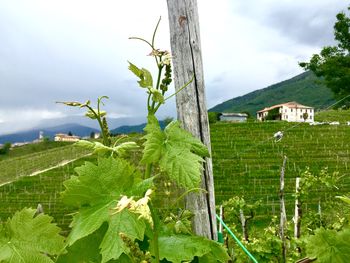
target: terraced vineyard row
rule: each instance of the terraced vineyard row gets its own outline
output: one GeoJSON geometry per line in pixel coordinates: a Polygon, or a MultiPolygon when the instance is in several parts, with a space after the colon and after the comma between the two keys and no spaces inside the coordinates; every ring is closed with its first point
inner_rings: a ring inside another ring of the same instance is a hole
{"type": "Polygon", "coordinates": [[[18,157],[6,159],[0,162],[0,185],[9,182],[13,181],[23,176],[27,176],[38,171],[40,171],[70,160],[79,158],[89,153],[84,149],[70,145],[66,145],[68,146],[54,148],[49,150],[28,154],[18,157]]]}
{"type": "MultiPolygon", "coordinates": [[[[217,204],[236,195],[243,196],[248,200],[253,201],[261,199],[264,205],[259,213],[265,215],[278,214],[279,175],[284,154],[288,157],[286,169],[286,203],[289,216],[292,217],[293,201],[293,194],[295,187],[295,178],[309,166],[311,173],[318,174],[323,168],[328,167],[329,173],[338,172],[342,177],[339,187],[339,194],[350,192],[350,127],[346,125],[334,126],[310,126],[306,124],[299,125],[281,122],[271,122],[269,123],[239,123],[235,124],[225,123],[214,124],[211,128],[211,134],[216,197],[217,204]],[[278,131],[285,131],[281,141],[275,142],[273,135],[278,131]]],[[[330,198],[331,194],[323,189],[315,189],[307,205],[312,207],[321,199],[330,198]]]]}
{"type": "Polygon", "coordinates": [[[71,221],[71,215],[74,211],[74,209],[63,204],[60,197],[60,193],[64,190],[63,182],[68,179],[74,174],[74,167],[82,165],[87,160],[95,160],[91,157],[86,157],[84,158],[55,169],[48,171],[36,176],[28,177],[23,177],[12,183],[4,185],[0,188],[0,222],[5,220],[13,215],[15,212],[20,210],[25,207],[31,207],[35,208],[40,203],[43,207],[44,212],[54,217],[56,222],[64,231],[68,231],[68,226],[71,221]]]}

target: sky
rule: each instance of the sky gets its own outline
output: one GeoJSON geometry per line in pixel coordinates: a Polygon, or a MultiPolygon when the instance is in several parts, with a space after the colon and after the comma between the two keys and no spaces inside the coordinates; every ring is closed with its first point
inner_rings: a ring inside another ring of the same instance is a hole
{"type": "MultiPolygon", "coordinates": [[[[158,18],[162,17],[155,44],[161,49],[170,50],[167,5],[165,0],[130,0],[126,1],[108,0],[0,0],[0,134],[31,128],[46,120],[82,115],[82,110],[68,108],[54,101],[85,101],[89,99],[94,102],[98,96],[106,95],[110,98],[104,106],[111,118],[146,116],[146,97],[145,90],[138,87],[135,77],[127,70],[129,60],[140,67],[149,68],[153,73],[155,68],[153,59],[147,55],[151,51],[144,43],[127,38],[135,36],[151,39],[153,30],[158,18]]],[[[349,3],[343,0],[224,0],[212,1],[198,0],[198,7],[207,104],[208,108],[227,100],[293,77],[303,71],[298,65],[298,61],[306,61],[315,53],[319,52],[324,45],[334,45],[333,28],[336,14],[340,11],[345,11],[349,3]]],[[[176,116],[175,100],[163,105],[159,113],[159,117],[176,116]]]]}

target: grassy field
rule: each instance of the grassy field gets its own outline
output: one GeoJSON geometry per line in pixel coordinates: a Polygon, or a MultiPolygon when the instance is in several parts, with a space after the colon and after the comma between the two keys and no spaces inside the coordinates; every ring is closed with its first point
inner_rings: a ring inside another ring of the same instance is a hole
{"type": "MultiPolygon", "coordinates": [[[[256,123],[216,123],[211,128],[211,132],[216,199],[217,204],[233,196],[243,196],[249,201],[262,200],[263,204],[260,215],[279,215],[279,188],[280,172],[284,155],[288,157],[286,168],[286,205],[289,212],[289,217],[292,217],[292,210],[294,206],[292,194],[295,188],[295,178],[301,174],[308,166],[312,173],[317,174],[323,168],[327,167],[329,173],[338,172],[342,177],[339,187],[338,194],[350,192],[350,126],[345,125],[333,126],[328,125],[316,126],[311,126],[307,124],[299,124],[282,122],[256,123]],[[280,142],[275,142],[273,135],[278,131],[284,131],[284,136],[280,142]]],[[[315,206],[319,199],[329,199],[335,192],[324,191],[316,188],[307,205],[315,206]]]]}

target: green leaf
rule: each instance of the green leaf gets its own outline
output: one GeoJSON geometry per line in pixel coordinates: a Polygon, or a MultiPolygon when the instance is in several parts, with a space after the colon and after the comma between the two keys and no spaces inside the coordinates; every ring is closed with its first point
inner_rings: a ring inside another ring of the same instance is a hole
{"type": "Polygon", "coordinates": [[[142,68],[143,74],[143,76],[139,82],[138,80],[139,85],[144,88],[148,88],[153,86],[153,81],[151,73],[146,69],[144,68],[142,68]]]}
{"type": "MultiPolygon", "coordinates": [[[[94,109],[94,111],[93,113],[93,111],[89,110],[85,113],[85,116],[91,119],[96,119],[96,117],[94,113],[94,112],[97,114],[98,114],[98,109],[94,109]]],[[[102,118],[103,117],[107,115],[106,111],[100,111],[99,116],[100,117],[102,118]]]]}
{"type": "Polygon", "coordinates": [[[337,198],[348,204],[350,204],[350,198],[346,196],[336,196],[336,198],[337,198]]]}
{"type": "Polygon", "coordinates": [[[202,156],[210,156],[207,148],[203,145],[201,141],[195,138],[189,133],[181,128],[178,122],[172,122],[165,128],[164,133],[161,129],[158,121],[154,115],[148,115],[148,123],[145,128],[146,133],[144,147],[145,145],[142,162],[148,164],[155,163],[159,163],[161,169],[168,174],[168,176],[174,180],[180,185],[189,188],[194,188],[199,186],[201,178],[202,165],[204,161],[202,156]]]}
{"type": "Polygon", "coordinates": [[[120,156],[125,156],[128,151],[134,150],[139,148],[139,146],[134,142],[124,142],[112,148],[113,152],[117,153],[120,156]]]}
{"type": "Polygon", "coordinates": [[[149,88],[153,86],[153,81],[151,73],[146,69],[144,68],[140,69],[136,66],[130,62],[129,63],[129,70],[133,72],[140,80],[138,82],[141,88],[149,88]]]}
{"type": "Polygon", "coordinates": [[[74,206],[79,206],[100,204],[101,200],[103,200],[105,204],[109,203],[114,200],[119,200],[120,195],[126,193],[132,187],[135,178],[139,178],[141,177],[137,170],[126,161],[121,159],[109,158],[100,158],[97,165],[87,161],[83,166],[78,167],[74,170],[79,174],[79,177],[75,176],[64,182],[65,190],[62,195],[63,200],[66,204],[74,206]]]}
{"type": "Polygon", "coordinates": [[[34,262],[43,263],[48,263],[53,262],[49,256],[57,255],[63,250],[64,244],[64,238],[59,235],[60,228],[51,223],[53,218],[49,216],[42,214],[35,216],[36,210],[27,208],[25,208],[19,212],[16,212],[14,216],[5,223],[4,227],[1,228],[0,233],[0,261],[6,263],[10,262],[13,263],[30,263],[34,262]]]}
{"type": "Polygon", "coordinates": [[[164,150],[165,136],[160,127],[159,123],[157,119],[154,115],[149,115],[148,118],[148,122],[144,130],[146,131],[146,136],[143,137],[147,140],[144,144],[143,158],[142,158],[141,162],[146,164],[157,163],[160,159],[162,155],[164,150]]]}
{"type": "MultiPolygon", "coordinates": [[[[176,263],[180,263],[184,261],[190,261],[194,259],[194,257],[201,257],[205,256],[211,258],[215,258],[219,262],[227,262],[229,258],[223,247],[218,243],[210,240],[203,237],[198,236],[180,235],[172,236],[160,236],[158,241],[159,243],[159,249],[160,259],[165,259],[171,262],[176,263]],[[176,251],[176,253],[173,252],[176,251]]],[[[154,251],[153,243],[152,242],[150,249],[152,251],[154,251]]]]}
{"type": "Polygon", "coordinates": [[[137,67],[137,66],[130,62],[128,62],[129,64],[129,70],[134,73],[137,77],[141,78],[143,73],[143,71],[137,67]]]}
{"type": "Polygon", "coordinates": [[[132,213],[126,210],[115,214],[113,209],[117,204],[121,196],[131,194],[140,196],[144,194],[142,184],[150,185],[150,182],[146,182],[142,181],[140,173],[126,161],[122,159],[108,158],[100,158],[97,165],[87,162],[82,166],[75,169],[79,175],[72,178],[64,183],[66,189],[62,196],[65,203],[71,205],[80,207],[79,212],[75,214],[71,225],[73,228],[68,238],[68,244],[71,245],[83,238],[97,231],[106,221],[108,228],[101,242],[100,247],[102,255],[102,263],[112,259],[118,259],[122,253],[128,253],[128,249],[125,246],[119,235],[121,232],[133,239],[137,238],[143,240],[145,225],[142,220],[136,221],[139,215],[132,213]],[[136,189],[133,188],[136,184],[136,189]]]}
{"type": "Polygon", "coordinates": [[[156,89],[152,88],[151,87],[150,92],[151,92],[153,96],[152,95],[152,100],[155,102],[164,103],[165,99],[164,101],[164,97],[160,91],[156,89]]]}
{"type": "Polygon", "coordinates": [[[317,258],[317,262],[324,263],[335,262],[340,263],[344,263],[349,262],[350,254],[350,246],[349,248],[350,240],[350,229],[345,229],[337,233],[335,230],[325,230],[324,227],[316,230],[314,236],[310,236],[307,240],[306,246],[307,256],[311,258],[317,258]]]}
{"type": "Polygon", "coordinates": [[[175,145],[182,146],[186,148],[190,149],[190,151],[200,156],[205,157],[210,157],[210,155],[208,149],[199,139],[195,138],[192,134],[185,130],[181,128],[180,123],[177,121],[173,121],[169,123],[165,129],[165,133],[167,134],[167,137],[171,138],[171,143],[175,145]]]}
{"type": "Polygon", "coordinates": [[[68,248],[66,253],[62,255],[58,258],[57,263],[61,263],[74,262],[74,263],[101,262],[101,258],[99,246],[104,236],[107,229],[107,224],[105,224],[92,234],[85,237],[74,243],[74,245],[68,248]]]}
{"type": "Polygon", "coordinates": [[[202,163],[203,159],[197,155],[192,153],[187,149],[183,149],[179,147],[174,147],[170,144],[168,144],[165,152],[160,161],[160,165],[161,169],[167,173],[169,177],[176,181],[180,185],[189,188],[194,188],[198,187],[201,181],[201,172],[203,169],[202,163]]]}
{"type": "Polygon", "coordinates": [[[112,259],[118,259],[123,252],[128,254],[129,250],[120,237],[119,234],[122,233],[126,234],[129,238],[143,240],[145,230],[146,226],[143,220],[139,220],[139,215],[131,212],[125,209],[120,212],[115,214],[111,219],[109,223],[109,227],[103,240],[100,246],[101,250],[102,258],[102,262],[106,262],[112,259]]]}

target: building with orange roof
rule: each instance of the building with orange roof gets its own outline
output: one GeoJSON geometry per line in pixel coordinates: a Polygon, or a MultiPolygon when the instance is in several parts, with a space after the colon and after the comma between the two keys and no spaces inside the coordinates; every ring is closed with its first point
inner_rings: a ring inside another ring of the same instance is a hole
{"type": "Polygon", "coordinates": [[[269,107],[263,109],[257,112],[257,119],[261,121],[270,120],[281,120],[291,122],[314,122],[314,108],[309,106],[302,105],[294,101],[290,102],[279,104],[269,107]]]}

